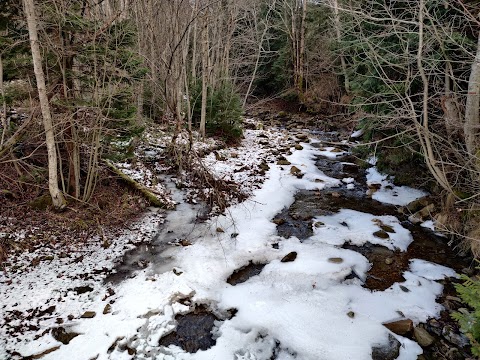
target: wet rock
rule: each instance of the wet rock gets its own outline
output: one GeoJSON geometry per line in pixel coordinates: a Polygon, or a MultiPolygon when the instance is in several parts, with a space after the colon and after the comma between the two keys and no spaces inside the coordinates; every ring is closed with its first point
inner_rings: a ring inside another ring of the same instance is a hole
{"type": "Polygon", "coordinates": [[[352,163],[343,163],[342,166],[343,172],[353,174],[355,174],[359,172],[359,169],[357,165],[352,163]]]}
{"type": "Polygon", "coordinates": [[[240,283],[247,281],[248,279],[261,273],[266,264],[260,263],[255,263],[250,260],[249,264],[242,267],[234,271],[227,279],[227,283],[234,286],[240,283]]]}
{"type": "Polygon", "coordinates": [[[400,348],[401,344],[393,335],[389,334],[388,337],[388,343],[379,345],[372,347],[372,360],[393,360],[398,358],[400,352],[400,348]]]}
{"type": "Polygon", "coordinates": [[[428,333],[428,331],[420,327],[415,327],[414,330],[414,337],[418,344],[423,347],[427,347],[434,343],[435,339],[428,333]]]}
{"type": "Polygon", "coordinates": [[[395,230],[393,229],[394,228],[388,225],[382,224],[380,226],[381,230],[382,230],[388,233],[395,233],[395,230]]]}
{"type": "Polygon", "coordinates": [[[399,320],[386,323],[383,323],[384,326],[394,333],[398,335],[404,335],[412,331],[413,329],[413,321],[409,319],[403,319],[399,320]]]}
{"type": "Polygon", "coordinates": [[[468,346],[469,342],[468,338],[464,335],[455,332],[452,326],[448,325],[443,328],[442,333],[443,337],[450,342],[455,345],[459,347],[463,347],[468,346]]]}
{"type": "Polygon", "coordinates": [[[389,234],[386,232],[382,230],[381,230],[374,232],[373,235],[378,238],[383,239],[387,239],[389,238],[389,234]]]}
{"type": "Polygon", "coordinates": [[[96,316],[96,312],[92,311],[85,311],[81,316],[81,318],[92,318],[96,316]]]}
{"type": "Polygon", "coordinates": [[[328,261],[332,263],[338,264],[343,263],[344,260],[342,258],[336,257],[332,257],[334,258],[329,258],[328,261]]]}
{"type": "Polygon", "coordinates": [[[74,290],[78,295],[93,291],[93,288],[91,286],[87,285],[85,286],[83,286],[75,287],[74,290]]]}
{"type": "Polygon", "coordinates": [[[210,312],[203,306],[199,306],[194,311],[194,312],[183,315],[177,315],[175,318],[177,325],[175,331],[161,338],[158,345],[167,347],[171,345],[175,345],[180,347],[190,353],[195,353],[200,350],[207,350],[216,344],[216,339],[214,339],[212,332],[215,322],[219,320],[215,315],[210,312]]]}
{"type": "Polygon", "coordinates": [[[297,257],[297,253],[295,252],[290,252],[290,253],[284,256],[281,260],[281,262],[285,263],[286,262],[291,262],[295,261],[296,257],[297,257]]]}
{"type": "Polygon", "coordinates": [[[281,218],[274,218],[272,221],[273,223],[277,225],[281,225],[285,223],[286,221],[285,219],[281,218]]]}
{"type": "Polygon", "coordinates": [[[74,338],[79,335],[81,335],[79,333],[71,332],[67,332],[64,327],[57,327],[59,328],[54,328],[51,330],[51,334],[54,339],[66,345],[74,338]]]}

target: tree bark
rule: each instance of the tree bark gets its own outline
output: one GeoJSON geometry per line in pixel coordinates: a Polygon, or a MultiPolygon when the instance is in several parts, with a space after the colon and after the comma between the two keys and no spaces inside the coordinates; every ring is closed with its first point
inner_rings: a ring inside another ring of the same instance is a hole
{"type": "Polygon", "coordinates": [[[27,21],[33,61],[39,99],[41,108],[48,155],[48,170],[49,178],[48,183],[53,205],[56,209],[62,209],[67,205],[64,197],[58,186],[57,159],[55,144],[55,138],[52,118],[46,90],[45,79],[42,64],[42,60],[38,42],[37,21],[35,14],[35,6],[33,0],[23,0],[24,9],[27,21]]]}
{"type": "MultiPolygon", "coordinates": [[[[334,12],[334,20],[336,36],[336,39],[339,44],[342,39],[342,30],[340,18],[339,13],[338,0],[332,0],[332,5],[334,12]]],[[[349,78],[347,72],[347,68],[345,58],[342,54],[339,55],[342,69],[342,71],[344,78],[344,84],[345,90],[348,94],[350,90],[349,78]]]]}
{"type": "Polygon", "coordinates": [[[2,128],[3,128],[1,137],[0,142],[0,149],[2,148],[5,140],[5,136],[8,130],[7,117],[7,109],[5,95],[3,76],[3,65],[2,54],[0,54],[0,94],[2,97],[2,110],[3,114],[2,121],[2,128]]]}
{"type": "Polygon", "coordinates": [[[480,32],[478,38],[477,50],[475,58],[471,68],[468,87],[468,92],[465,109],[464,132],[466,148],[469,154],[475,156],[477,155],[478,129],[480,125],[480,115],[479,111],[480,101],[480,32]]]}
{"type": "Polygon", "coordinates": [[[208,38],[208,18],[207,15],[204,19],[203,37],[202,46],[202,90],[201,109],[200,134],[204,140],[206,133],[206,109],[208,92],[207,85],[208,73],[209,69],[208,62],[208,53],[209,49],[208,38]]]}

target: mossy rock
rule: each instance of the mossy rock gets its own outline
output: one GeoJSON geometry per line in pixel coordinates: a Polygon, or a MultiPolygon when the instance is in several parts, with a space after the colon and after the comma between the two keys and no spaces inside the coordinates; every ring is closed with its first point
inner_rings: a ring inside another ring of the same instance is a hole
{"type": "Polygon", "coordinates": [[[389,238],[389,234],[386,232],[382,230],[379,230],[372,234],[376,237],[382,239],[387,239],[389,238]]]}
{"type": "Polygon", "coordinates": [[[28,205],[32,208],[36,210],[46,210],[49,206],[53,205],[51,196],[49,194],[45,194],[41,196],[40,196],[33,200],[28,203],[28,205]]]}

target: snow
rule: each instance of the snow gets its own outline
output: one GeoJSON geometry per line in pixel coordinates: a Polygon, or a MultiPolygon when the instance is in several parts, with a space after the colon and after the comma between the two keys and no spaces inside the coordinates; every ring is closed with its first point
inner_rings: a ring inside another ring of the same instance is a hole
{"type": "Polygon", "coordinates": [[[410,263],[410,268],[412,273],[416,274],[429,280],[440,280],[446,277],[453,277],[457,278],[458,276],[455,271],[447,267],[419,259],[413,259],[410,263]]]}
{"type": "Polygon", "coordinates": [[[381,186],[380,188],[372,194],[372,198],[380,202],[388,204],[403,206],[407,205],[413,201],[428,195],[429,194],[421,190],[415,189],[405,186],[395,186],[392,182],[388,180],[388,176],[379,172],[375,167],[372,167],[367,170],[367,185],[377,184],[381,186]]]}
{"type": "MultiPolygon", "coordinates": [[[[367,242],[405,251],[412,240],[410,232],[393,216],[378,216],[346,209],[329,216],[319,216],[314,219],[314,235],[303,242],[294,237],[286,239],[277,236],[273,217],[294,201],[294,195],[299,189],[320,190],[341,185],[342,181],[328,177],[315,166],[315,157],[320,155],[335,158],[339,153],[333,148],[318,149],[308,144],[302,144],[303,149],[287,157],[291,165],[282,167],[272,163],[262,186],[252,191],[251,199],[229,207],[225,213],[202,224],[194,224],[196,209],[184,203],[179,203],[177,212],[167,216],[167,229],[189,235],[190,247],[170,246],[160,255],[164,261],[135,272],[134,276],[116,284],[102,282],[104,275],[95,275],[94,269],[102,268],[111,269],[124,251],[130,248],[136,231],[153,236],[160,222],[158,213],[151,213],[136,227],[122,236],[108,249],[103,249],[95,242],[84,252],[82,261],[74,263],[71,257],[44,262],[25,273],[10,273],[11,285],[7,285],[5,275],[0,275],[2,304],[0,316],[4,317],[9,311],[17,310],[25,314],[30,308],[56,305],[53,314],[38,323],[39,331],[26,331],[13,341],[2,327],[0,341],[6,349],[18,351],[22,356],[35,355],[59,345],[58,350],[45,355],[41,359],[206,359],[244,359],[255,360],[270,359],[277,351],[277,359],[327,360],[332,359],[371,359],[372,345],[388,343],[389,331],[381,324],[399,317],[399,311],[416,323],[438,315],[442,307],[435,301],[443,286],[435,281],[454,274],[450,269],[413,259],[403,282],[394,284],[385,291],[371,291],[360,286],[371,265],[365,257],[354,251],[340,248],[346,241],[359,246],[367,242]],[[175,315],[187,313],[190,308],[178,301],[189,297],[192,303],[209,305],[214,312],[222,314],[233,308],[239,311],[230,319],[217,322],[214,331],[216,345],[207,350],[191,354],[175,346],[165,348],[158,346],[159,339],[175,328],[175,315]],[[251,261],[267,264],[259,275],[235,286],[229,285],[226,280],[232,272],[251,261]],[[73,314],[74,320],[65,320],[64,327],[79,334],[67,346],[57,342],[47,330],[58,325],[55,318],[73,314]],[[77,296],[71,289],[88,283],[94,290],[77,296]],[[383,227],[393,228],[386,240],[373,235],[383,227]],[[298,254],[294,262],[280,262],[284,256],[293,251],[298,254]],[[299,168],[305,176],[300,179],[289,173],[292,166],[299,168]],[[85,319],[78,317],[86,310],[96,312],[95,318],[85,319]],[[353,270],[360,279],[344,280],[353,270]],[[106,303],[111,303],[112,313],[103,314],[106,303]],[[135,350],[136,355],[129,355],[125,346],[135,350]],[[90,274],[85,281],[83,274],[90,274]],[[220,227],[224,232],[215,231],[220,227]]],[[[402,345],[399,359],[415,359],[423,351],[417,343],[396,335],[402,345]]],[[[238,149],[238,161],[255,166],[260,149],[252,146],[244,150],[238,149]]],[[[231,175],[228,164],[211,160],[208,164],[220,176],[232,176],[233,180],[242,181],[242,175],[231,175]]],[[[414,196],[411,190],[400,190],[398,198],[414,196]]],[[[253,140],[256,133],[246,134],[246,144],[253,140]]],[[[343,179],[343,183],[354,185],[350,179],[343,179]]],[[[0,350],[0,360],[8,356],[0,350]]],[[[370,180],[378,175],[371,171],[370,180]]],[[[281,134],[271,137],[281,139],[281,134]]]]}
{"type": "Polygon", "coordinates": [[[357,138],[361,137],[364,133],[364,129],[359,129],[361,130],[358,130],[354,132],[349,136],[352,138],[357,138]]]}
{"type": "Polygon", "coordinates": [[[404,251],[413,240],[409,230],[403,228],[397,218],[391,215],[377,216],[353,210],[343,209],[336,214],[331,216],[322,216],[314,218],[314,234],[313,238],[332,245],[340,246],[347,242],[354,245],[361,246],[368,242],[372,244],[376,244],[384,246],[392,250],[398,249],[404,251]],[[386,225],[392,227],[395,232],[387,234],[389,238],[385,239],[375,236],[374,233],[381,230],[381,225],[386,225]]]}

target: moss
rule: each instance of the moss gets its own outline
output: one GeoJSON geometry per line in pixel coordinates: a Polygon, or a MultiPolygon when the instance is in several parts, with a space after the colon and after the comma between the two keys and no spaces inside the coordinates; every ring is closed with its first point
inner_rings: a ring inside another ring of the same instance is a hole
{"type": "Polygon", "coordinates": [[[49,194],[45,194],[33,200],[27,204],[32,208],[38,210],[45,210],[50,206],[52,205],[52,200],[50,195],[49,194]]]}

